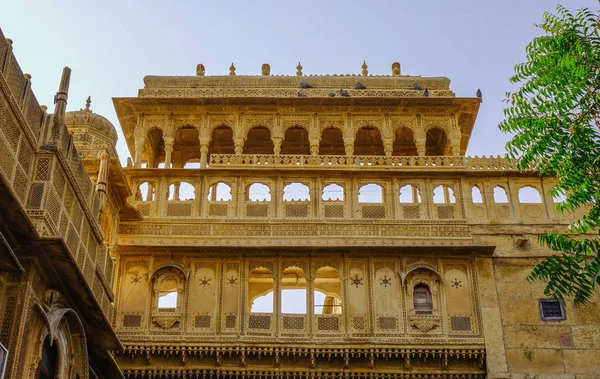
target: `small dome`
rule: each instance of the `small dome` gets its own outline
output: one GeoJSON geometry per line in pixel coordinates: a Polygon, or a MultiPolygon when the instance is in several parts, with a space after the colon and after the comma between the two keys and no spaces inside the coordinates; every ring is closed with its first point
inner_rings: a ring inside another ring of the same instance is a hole
{"type": "Polygon", "coordinates": [[[93,113],[90,108],[91,100],[88,96],[86,103],[86,107],[77,111],[73,111],[65,113],[65,122],[71,134],[73,134],[75,142],[86,143],[92,145],[102,145],[106,144],[110,146],[109,151],[114,149],[118,138],[115,127],[103,116],[93,113]]]}

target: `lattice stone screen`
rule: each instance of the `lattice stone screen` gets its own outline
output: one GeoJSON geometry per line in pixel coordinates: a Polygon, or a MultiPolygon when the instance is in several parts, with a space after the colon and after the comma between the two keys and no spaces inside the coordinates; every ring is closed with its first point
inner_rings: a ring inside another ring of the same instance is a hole
{"type": "Polygon", "coordinates": [[[305,327],[305,315],[282,315],[282,329],[288,331],[303,331],[305,327]]]}
{"type": "Polygon", "coordinates": [[[449,205],[445,204],[443,205],[437,205],[437,213],[438,219],[454,219],[455,217],[455,206],[453,205],[449,205]]]}
{"type": "Polygon", "coordinates": [[[124,315],[123,316],[123,327],[134,327],[136,328],[141,326],[142,316],[143,315],[137,314],[126,314],[124,315]]]}
{"type": "Polygon", "coordinates": [[[397,317],[384,316],[380,316],[379,318],[378,316],[378,326],[380,330],[393,330],[397,329],[398,322],[397,321],[397,317]]]}
{"type": "Polygon", "coordinates": [[[227,202],[209,202],[208,207],[208,216],[213,217],[226,217],[228,214],[229,207],[229,203],[227,202]]]}
{"type": "Polygon", "coordinates": [[[166,212],[168,217],[192,217],[193,201],[171,201],[167,203],[167,207],[166,212]]]}
{"type": "Polygon", "coordinates": [[[324,202],[323,208],[324,210],[322,215],[326,218],[343,218],[344,216],[344,211],[345,203],[343,202],[324,202]]]}
{"type": "Polygon", "coordinates": [[[418,204],[404,205],[404,203],[401,207],[402,213],[401,217],[405,219],[420,219],[421,217],[421,206],[418,204]]]}
{"type": "Polygon", "coordinates": [[[386,214],[385,205],[381,204],[362,204],[361,207],[362,214],[362,218],[377,218],[377,219],[386,217],[386,214]]]}
{"type": "Polygon", "coordinates": [[[328,333],[341,331],[341,315],[315,315],[316,319],[316,330],[319,332],[323,332],[328,333]]]}
{"type": "Polygon", "coordinates": [[[246,216],[249,217],[268,217],[269,215],[269,203],[267,202],[254,202],[248,201],[250,202],[246,202],[246,216]]]}
{"type": "Polygon", "coordinates": [[[452,317],[450,318],[451,324],[451,329],[455,331],[471,331],[472,327],[471,326],[471,318],[469,317],[452,317]]]}
{"type": "Polygon", "coordinates": [[[264,330],[271,331],[271,326],[272,314],[250,314],[248,317],[248,328],[252,330],[252,329],[257,330],[264,330]]]}
{"type": "Polygon", "coordinates": [[[285,213],[285,217],[290,217],[294,218],[303,217],[309,217],[309,201],[303,201],[301,202],[285,202],[284,205],[285,213]]]}
{"type": "Polygon", "coordinates": [[[194,319],[194,327],[196,328],[207,329],[211,327],[211,316],[209,315],[196,315],[194,319]]]}

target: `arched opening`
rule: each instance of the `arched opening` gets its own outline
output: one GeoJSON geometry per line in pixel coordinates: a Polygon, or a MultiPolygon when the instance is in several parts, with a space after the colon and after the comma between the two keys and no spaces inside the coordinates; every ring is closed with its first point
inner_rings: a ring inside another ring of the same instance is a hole
{"type": "Polygon", "coordinates": [[[317,269],[314,281],[314,294],[313,298],[314,302],[314,314],[342,314],[341,283],[338,270],[332,267],[326,266],[317,269]]]}
{"type": "Polygon", "coordinates": [[[273,143],[271,139],[271,133],[269,129],[260,125],[249,130],[246,141],[243,148],[243,154],[274,154],[274,147],[273,143]]]}
{"type": "Polygon", "coordinates": [[[520,187],[518,194],[520,204],[521,203],[542,203],[542,199],[540,194],[539,191],[535,188],[531,186],[525,186],[521,188],[520,187]]]}
{"type": "Polygon", "coordinates": [[[307,287],[306,278],[304,270],[298,267],[292,266],[283,270],[281,280],[281,313],[288,314],[307,314],[307,287]]]}
{"type": "Polygon", "coordinates": [[[310,155],[310,145],[309,141],[308,132],[303,128],[298,126],[294,126],[287,129],[285,133],[284,139],[281,146],[281,154],[298,155],[310,155]]]}
{"type": "Polygon", "coordinates": [[[433,128],[428,130],[426,134],[426,156],[442,156],[447,155],[447,138],[446,133],[442,130],[437,128],[433,128]]]}
{"type": "Polygon", "coordinates": [[[456,199],[452,188],[446,185],[439,185],[434,189],[433,202],[436,204],[452,204],[456,203],[456,199]]]}
{"type": "Polygon", "coordinates": [[[256,202],[271,201],[271,197],[270,190],[269,186],[261,183],[253,183],[247,187],[247,200],[256,202]]]}
{"type": "Polygon", "coordinates": [[[135,200],[138,201],[154,201],[154,186],[149,182],[142,182],[138,187],[135,196],[135,200]]]}
{"type": "Polygon", "coordinates": [[[413,294],[413,301],[414,309],[416,313],[427,314],[432,313],[433,309],[433,304],[431,292],[429,287],[426,284],[420,283],[414,287],[413,294]]]}
{"type": "Polygon", "coordinates": [[[362,128],[357,131],[355,140],[354,145],[354,155],[384,155],[384,148],[379,129],[371,126],[367,126],[362,128]]]}
{"type": "Polygon", "coordinates": [[[159,278],[159,284],[157,288],[157,309],[172,309],[177,308],[178,302],[178,282],[176,276],[169,276],[164,278],[159,278]]]}
{"type": "Polygon", "coordinates": [[[165,156],[165,152],[163,136],[163,131],[157,128],[152,128],[154,129],[149,130],[144,143],[144,156],[142,162],[142,167],[151,168],[157,168],[162,161],[164,163],[165,156]]]}
{"type": "Polygon", "coordinates": [[[247,186],[246,191],[246,216],[251,217],[268,217],[270,212],[269,207],[270,207],[269,203],[271,200],[270,187],[262,183],[254,183],[247,186]]]}
{"type": "Polygon", "coordinates": [[[193,168],[199,168],[200,156],[200,150],[199,131],[194,127],[189,125],[178,128],[175,134],[174,139],[173,151],[178,153],[172,157],[182,161],[178,162],[173,161],[174,167],[193,168]],[[187,163],[197,163],[197,165],[193,164],[191,165],[187,163]]]}
{"type": "Polygon", "coordinates": [[[481,191],[478,186],[473,186],[472,189],[472,195],[471,193],[472,201],[473,203],[478,204],[483,203],[482,195],[481,191]]]}
{"type": "Polygon", "coordinates": [[[383,203],[383,187],[377,184],[371,183],[364,185],[360,187],[358,197],[358,203],[376,203],[380,204],[383,203]]]}
{"type": "Polygon", "coordinates": [[[325,201],[344,201],[344,188],[341,186],[335,183],[331,183],[323,188],[322,196],[322,200],[325,201]]]}
{"type": "Polygon", "coordinates": [[[401,187],[400,190],[399,199],[400,203],[407,204],[421,203],[421,197],[419,192],[418,187],[408,184],[401,187]]]}
{"type": "Polygon", "coordinates": [[[498,204],[504,203],[508,203],[508,199],[506,191],[503,187],[499,186],[496,186],[493,191],[494,195],[494,202],[498,204]]]}
{"type": "Polygon", "coordinates": [[[56,375],[58,358],[58,350],[55,342],[51,345],[50,337],[51,336],[47,335],[43,342],[42,353],[42,357],[37,366],[36,370],[35,379],[54,379],[56,375]]]}
{"type": "Polygon", "coordinates": [[[233,139],[233,130],[227,126],[223,125],[215,128],[212,133],[212,137],[209,146],[208,155],[217,154],[235,154],[235,147],[233,139]]]}
{"type": "Polygon", "coordinates": [[[195,199],[195,189],[192,183],[185,182],[177,182],[170,184],[169,188],[168,199],[170,201],[186,201],[195,199]]]}
{"type": "Polygon", "coordinates": [[[416,156],[418,155],[416,146],[414,141],[414,137],[413,133],[411,129],[406,127],[402,127],[397,129],[395,133],[395,138],[393,146],[393,156],[416,156]]]}
{"type": "Polygon", "coordinates": [[[288,184],[284,187],[283,200],[286,201],[310,201],[310,190],[308,186],[302,183],[296,182],[288,184]]]}
{"type": "Polygon", "coordinates": [[[345,155],[345,151],[343,138],[343,134],[341,130],[336,128],[331,127],[323,130],[321,135],[321,139],[319,147],[319,155],[345,155]]]}
{"type": "Polygon", "coordinates": [[[209,188],[208,193],[207,200],[212,201],[232,201],[232,193],[231,188],[228,184],[221,182],[212,184],[209,188]]]}
{"type": "Polygon", "coordinates": [[[274,289],[272,271],[263,267],[252,269],[250,272],[248,283],[248,310],[252,313],[273,313],[274,306],[273,289],[274,289]]]}
{"type": "Polygon", "coordinates": [[[284,213],[285,217],[308,217],[310,212],[309,204],[310,202],[310,190],[308,186],[302,183],[295,182],[297,183],[290,183],[284,187],[283,196],[284,213]]]}

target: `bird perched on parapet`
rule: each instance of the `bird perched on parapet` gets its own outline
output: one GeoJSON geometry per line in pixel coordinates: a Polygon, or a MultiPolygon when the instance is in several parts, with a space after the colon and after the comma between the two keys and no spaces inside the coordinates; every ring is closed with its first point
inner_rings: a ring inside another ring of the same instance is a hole
{"type": "Polygon", "coordinates": [[[298,92],[297,95],[299,97],[306,97],[306,94],[302,93],[303,92],[298,92]]]}
{"type": "Polygon", "coordinates": [[[482,93],[480,89],[479,88],[476,92],[476,96],[479,98],[482,98],[482,93]]]}
{"type": "Polygon", "coordinates": [[[429,96],[429,92],[427,88],[426,88],[423,94],[424,97],[428,97],[429,96]]]}
{"type": "Polygon", "coordinates": [[[355,85],[355,89],[366,89],[366,86],[359,82],[358,81],[355,85]]]}
{"type": "Polygon", "coordinates": [[[331,97],[335,97],[336,96],[335,92],[331,92],[327,94],[329,95],[327,96],[331,97]]]}
{"type": "Polygon", "coordinates": [[[342,89],[340,89],[340,95],[344,97],[350,97],[350,94],[346,91],[342,89]]]}
{"type": "Polygon", "coordinates": [[[313,88],[312,86],[305,82],[301,82],[300,87],[306,89],[313,88]]]}
{"type": "Polygon", "coordinates": [[[417,90],[423,90],[423,88],[417,83],[415,83],[413,87],[417,90]]]}

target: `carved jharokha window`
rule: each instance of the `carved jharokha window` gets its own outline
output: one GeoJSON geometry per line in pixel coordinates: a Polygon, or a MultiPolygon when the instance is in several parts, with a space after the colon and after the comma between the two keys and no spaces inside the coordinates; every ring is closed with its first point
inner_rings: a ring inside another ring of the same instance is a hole
{"type": "Polygon", "coordinates": [[[433,309],[433,305],[431,292],[428,286],[424,284],[420,283],[415,286],[413,294],[414,308],[417,313],[431,313],[433,309]]]}
{"type": "Polygon", "coordinates": [[[184,275],[178,268],[166,267],[157,272],[153,278],[154,282],[154,305],[155,309],[162,312],[166,311],[171,312],[179,311],[181,307],[181,300],[184,289],[184,275]]]}
{"type": "Polygon", "coordinates": [[[51,379],[55,378],[58,355],[56,343],[51,346],[49,337],[48,335],[45,339],[43,344],[42,357],[38,364],[36,371],[35,378],[38,379],[51,379]]]}

